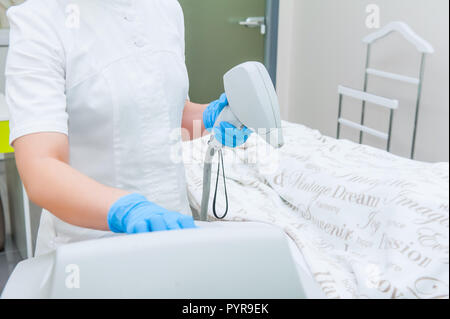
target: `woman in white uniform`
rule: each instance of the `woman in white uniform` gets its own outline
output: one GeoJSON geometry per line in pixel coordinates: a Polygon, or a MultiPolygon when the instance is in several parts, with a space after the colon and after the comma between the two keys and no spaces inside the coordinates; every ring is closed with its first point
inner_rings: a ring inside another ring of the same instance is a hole
{"type": "Polygon", "coordinates": [[[6,93],[10,113],[11,145],[15,148],[16,160],[21,177],[31,200],[44,209],[41,219],[36,254],[46,253],[65,243],[108,236],[114,233],[135,233],[195,227],[187,199],[184,166],[171,161],[171,148],[179,139],[173,141],[174,131],[187,130],[192,139],[195,121],[202,123],[202,130],[216,130],[219,136],[232,138],[232,146],[237,146],[246,140],[249,131],[239,130],[224,122],[213,129],[216,118],[227,104],[226,95],[207,106],[188,102],[188,78],[184,58],[184,23],[182,9],[176,0],[29,0],[7,12],[10,25],[10,45],[6,73],[7,82],[6,93]]]}

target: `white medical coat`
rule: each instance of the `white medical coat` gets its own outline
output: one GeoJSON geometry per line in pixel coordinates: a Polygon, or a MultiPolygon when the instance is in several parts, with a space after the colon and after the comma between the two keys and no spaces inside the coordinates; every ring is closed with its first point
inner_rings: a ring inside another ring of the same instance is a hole
{"type": "MultiPolygon", "coordinates": [[[[188,77],[184,59],[184,20],[181,8],[177,0],[28,0],[24,4],[10,9],[8,15],[11,27],[9,52],[6,73],[6,92],[10,113],[11,142],[24,135],[40,132],[58,132],[68,135],[70,146],[70,165],[86,175],[105,185],[143,194],[150,200],[170,210],[191,214],[188,204],[184,168],[174,155],[179,148],[182,113],[188,94],[188,77]]],[[[44,209],[41,219],[36,251],[37,255],[51,251],[61,244],[106,236],[111,234],[68,225],[44,209]]]]}

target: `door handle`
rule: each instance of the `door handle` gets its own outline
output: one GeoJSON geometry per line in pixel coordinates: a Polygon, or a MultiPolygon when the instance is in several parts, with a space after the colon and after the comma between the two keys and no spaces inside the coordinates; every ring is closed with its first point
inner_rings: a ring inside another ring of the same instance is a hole
{"type": "Polygon", "coordinates": [[[244,26],[250,28],[260,28],[261,32],[262,35],[266,34],[266,21],[265,17],[248,17],[246,20],[242,21],[239,22],[239,25],[244,26]]]}

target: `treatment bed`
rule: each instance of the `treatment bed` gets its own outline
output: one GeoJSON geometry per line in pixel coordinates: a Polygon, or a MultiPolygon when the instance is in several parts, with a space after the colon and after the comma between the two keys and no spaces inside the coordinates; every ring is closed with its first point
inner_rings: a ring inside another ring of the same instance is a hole
{"type": "MultiPolygon", "coordinates": [[[[449,163],[431,164],[402,158],[378,149],[344,140],[338,140],[324,136],[317,131],[298,124],[283,122],[285,145],[280,151],[270,148],[257,136],[252,136],[244,147],[234,150],[228,149],[224,150],[229,209],[226,221],[260,222],[274,225],[284,230],[291,240],[293,255],[300,273],[307,273],[327,298],[449,298],[449,257],[448,253],[449,233],[449,163]]],[[[190,201],[195,212],[200,209],[202,189],[202,166],[206,139],[184,143],[183,152],[186,164],[190,201]]],[[[225,210],[224,192],[218,187],[217,211],[225,210]]],[[[209,220],[215,220],[210,211],[209,220]]]]}

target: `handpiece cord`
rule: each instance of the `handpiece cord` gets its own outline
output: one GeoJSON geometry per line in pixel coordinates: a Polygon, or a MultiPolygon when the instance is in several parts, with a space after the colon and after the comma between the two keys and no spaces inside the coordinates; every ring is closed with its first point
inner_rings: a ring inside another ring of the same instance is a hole
{"type": "Polygon", "coordinates": [[[220,157],[219,159],[219,163],[222,167],[223,176],[225,189],[226,205],[226,211],[224,215],[220,218],[216,215],[216,201],[218,185],[219,174],[220,170],[220,166],[219,166],[216,181],[216,189],[214,197],[213,211],[216,218],[221,219],[225,218],[228,212],[228,196],[226,187],[224,170],[223,159],[223,155],[220,149],[216,148],[213,144],[214,144],[214,136],[212,136],[205,157],[203,175],[203,189],[201,205],[200,212],[200,221],[207,221],[209,204],[210,193],[211,183],[212,167],[212,163],[215,153],[218,152],[220,157]]]}
{"type": "Polygon", "coordinates": [[[225,218],[227,216],[229,207],[228,204],[228,197],[226,184],[226,180],[224,168],[223,154],[222,149],[218,151],[219,158],[218,163],[218,167],[216,181],[214,197],[213,202],[213,213],[215,217],[216,218],[220,220],[225,218]],[[226,207],[225,211],[223,215],[219,217],[216,211],[216,202],[217,198],[218,186],[220,172],[220,168],[222,165],[222,171],[224,187],[226,206],[226,207]]]}

